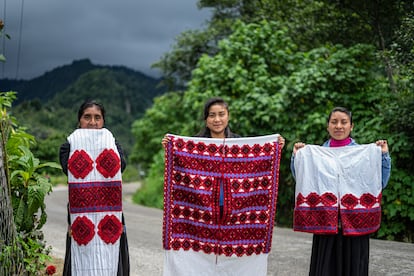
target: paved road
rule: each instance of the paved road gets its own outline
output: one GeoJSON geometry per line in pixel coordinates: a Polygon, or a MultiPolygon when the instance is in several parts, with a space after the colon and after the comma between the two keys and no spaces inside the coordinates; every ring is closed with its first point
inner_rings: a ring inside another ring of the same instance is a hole
{"type": "MultiPolygon", "coordinates": [[[[162,210],[144,207],[131,203],[130,196],[138,187],[134,184],[124,184],[124,212],[130,249],[131,275],[155,276],[162,275],[163,257],[162,242],[162,210]]],[[[273,235],[272,250],[269,257],[268,275],[281,276],[296,276],[307,275],[308,270],[312,235],[304,233],[294,232],[290,229],[276,227],[273,235]]],[[[370,276],[390,276],[395,275],[414,276],[414,244],[375,240],[371,240],[370,263],[370,276]]],[[[67,191],[66,187],[57,187],[52,194],[47,197],[46,202],[48,218],[47,223],[43,228],[47,245],[52,246],[52,254],[58,257],[64,258],[65,243],[67,191]]]]}

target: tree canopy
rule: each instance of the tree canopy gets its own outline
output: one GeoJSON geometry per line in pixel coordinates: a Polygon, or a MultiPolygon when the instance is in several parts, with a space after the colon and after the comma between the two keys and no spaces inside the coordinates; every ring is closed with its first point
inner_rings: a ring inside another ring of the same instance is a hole
{"type": "MultiPolygon", "coordinates": [[[[287,146],[282,157],[278,210],[282,215],[276,217],[281,225],[291,225],[291,216],[294,202],[294,182],[289,169],[290,151],[294,142],[299,140],[314,144],[320,144],[327,138],[326,129],[327,114],[334,106],[345,106],[352,110],[355,123],[353,137],[360,143],[370,143],[385,137],[389,140],[390,148],[394,162],[404,155],[402,147],[409,143],[409,134],[405,132],[393,133],[389,118],[395,116],[392,106],[400,96],[393,92],[386,74],[382,50],[378,50],[377,45],[368,43],[334,44],[331,40],[312,48],[299,46],[298,39],[293,39],[289,24],[277,21],[262,20],[253,22],[234,21],[231,34],[217,43],[217,54],[202,54],[184,91],[171,93],[158,97],[143,118],[134,123],[133,130],[136,140],[134,155],[136,161],[150,168],[148,182],[152,185],[158,185],[158,189],[151,188],[151,193],[158,193],[162,196],[162,155],[155,152],[162,151],[160,142],[166,132],[192,136],[199,131],[204,122],[200,119],[204,101],[213,96],[224,97],[230,104],[231,128],[237,133],[247,136],[281,133],[287,140],[287,146]]],[[[414,202],[390,187],[384,194],[384,223],[377,236],[410,241],[411,230],[403,225],[413,225],[414,215],[414,202]],[[394,207],[397,200],[400,206],[408,206],[399,209],[394,207]]],[[[402,167],[394,168],[390,186],[404,187],[412,195],[412,184],[407,180],[414,176],[402,167]]],[[[146,197],[145,186],[141,193],[141,198],[146,197]]]]}

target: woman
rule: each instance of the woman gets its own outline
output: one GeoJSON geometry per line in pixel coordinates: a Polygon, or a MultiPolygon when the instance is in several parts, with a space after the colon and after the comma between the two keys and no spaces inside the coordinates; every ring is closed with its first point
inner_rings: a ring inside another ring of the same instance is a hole
{"type": "MultiPolygon", "coordinates": [[[[368,275],[369,249],[369,234],[357,235],[344,235],[343,222],[340,216],[336,224],[339,233],[330,235],[324,234],[314,234],[313,239],[312,251],[310,269],[309,275],[350,275],[348,276],[368,275]]],[[[340,147],[358,145],[350,135],[354,126],[351,112],[342,107],[335,107],[328,116],[327,129],[330,137],[323,145],[323,147],[340,147]]],[[[390,176],[391,165],[391,161],[386,140],[378,140],[375,144],[381,148],[382,158],[381,162],[382,166],[381,171],[381,179],[382,189],[386,187],[390,176]]],[[[297,142],[294,145],[291,161],[291,169],[292,173],[296,178],[295,165],[295,157],[298,151],[305,147],[305,143],[297,142]]],[[[349,158],[345,162],[351,162],[349,158]]]]}
{"type": "MultiPolygon", "coordinates": [[[[193,275],[201,273],[204,275],[213,275],[211,271],[214,271],[214,275],[233,275],[236,270],[245,272],[254,267],[256,272],[260,275],[266,274],[267,264],[267,258],[263,258],[266,254],[250,254],[248,257],[240,253],[240,257],[235,255],[225,256],[222,251],[220,256],[213,253],[210,254],[204,253],[198,250],[175,250],[172,255],[166,252],[164,262],[164,275],[193,275]],[[188,263],[193,261],[199,264],[187,269],[188,263]],[[197,261],[191,258],[196,257],[197,261]]],[[[229,127],[229,122],[230,116],[228,104],[221,98],[216,97],[210,99],[204,104],[203,117],[205,125],[195,137],[222,139],[229,138],[240,138],[240,136],[232,132],[229,127]]],[[[229,183],[228,179],[217,177],[219,190],[218,198],[213,196],[208,200],[218,199],[219,210],[218,214],[219,220],[212,228],[217,227],[224,227],[228,230],[231,226],[231,222],[223,222],[221,219],[232,220],[226,217],[232,216],[230,209],[231,204],[224,200],[226,196],[224,190],[229,191],[229,187],[223,186],[229,183]]],[[[279,135],[278,140],[280,149],[284,147],[285,139],[279,135]]],[[[167,148],[170,138],[166,136],[162,139],[162,145],[167,148]]],[[[212,206],[218,206],[210,201],[207,205],[212,206]]],[[[198,193],[202,194],[206,190],[201,189],[198,193]]],[[[235,241],[240,237],[234,237],[235,241]]],[[[214,217],[214,210],[211,212],[214,217]]],[[[234,214],[233,218],[238,216],[234,214]]],[[[196,209],[200,207],[193,207],[196,209]]]]}
{"type": "Polygon", "coordinates": [[[68,230],[66,244],[65,262],[63,275],[114,275],[114,269],[118,275],[129,275],[129,256],[125,225],[122,210],[121,172],[126,168],[126,161],[121,147],[108,130],[104,128],[105,118],[105,109],[102,105],[94,101],[86,101],[80,107],[78,113],[78,128],[68,137],[68,141],[60,147],[60,162],[64,173],[68,175],[69,191],[68,218],[68,230]],[[101,256],[110,256],[111,245],[119,244],[119,249],[114,249],[115,263],[114,267],[105,274],[101,269],[105,270],[105,267],[94,267],[94,264],[109,262],[105,257],[100,257],[100,252],[99,246],[104,249],[107,244],[108,248],[101,256]],[[111,219],[108,224],[119,225],[118,233],[109,233],[102,222],[111,219]],[[80,230],[81,235],[77,236],[73,227],[82,224],[78,222],[84,223],[80,230]],[[86,225],[92,225],[97,224],[95,228],[85,229],[86,225]],[[85,240],[83,236],[90,233],[90,240],[85,240]],[[94,155],[96,151],[97,158],[89,158],[94,155]],[[97,246],[94,248],[90,247],[96,242],[97,246]],[[110,197],[116,194],[116,200],[110,197]],[[91,219],[84,222],[85,217],[91,219]],[[90,257],[98,262],[90,261],[90,257]],[[89,251],[81,248],[87,248],[90,246],[89,251]],[[117,210],[113,213],[107,210],[117,210]],[[121,220],[115,219],[116,215],[121,220]],[[93,196],[99,193],[99,197],[93,196]],[[87,260],[83,264],[81,260],[87,260]]]}

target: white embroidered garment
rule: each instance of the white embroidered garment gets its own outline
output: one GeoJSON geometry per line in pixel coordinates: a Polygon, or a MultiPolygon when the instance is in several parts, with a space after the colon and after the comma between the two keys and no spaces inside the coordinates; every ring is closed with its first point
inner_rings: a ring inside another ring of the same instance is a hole
{"type": "Polygon", "coordinates": [[[71,241],[72,275],[91,276],[112,276],[117,274],[119,255],[119,241],[123,228],[121,221],[122,207],[122,186],[120,157],[112,133],[106,129],[77,129],[67,138],[70,145],[70,153],[68,163],[69,209],[70,214],[72,242],[71,241]]]}
{"type": "Polygon", "coordinates": [[[163,246],[165,250],[164,267],[164,276],[206,275],[246,275],[265,276],[267,272],[267,260],[271,245],[276,206],[281,148],[277,142],[279,134],[257,137],[218,139],[169,135],[171,141],[166,148],[164,194],[163,246]]]}
{"type": "Polygon", "coordinates": [[[294,163],[296,175],[295,205],[294,216],[294,230],[299,231],[323,234],[333,234],[338,232],[338,224],[339,214],[344,235],[362,235],[374,232],[379,229],[381,217],[381,208],[380,204],[382,192],[381,179],[381,148],[373,144],[368,144],[333,148],[309,145],[297,151],[294,163]]]}

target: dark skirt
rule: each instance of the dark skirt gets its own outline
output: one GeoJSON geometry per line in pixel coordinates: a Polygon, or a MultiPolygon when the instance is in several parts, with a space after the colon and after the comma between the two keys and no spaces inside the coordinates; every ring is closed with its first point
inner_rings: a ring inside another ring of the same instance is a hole
{"type": "Polygon", "coordinates": [[[345,236],[341,233],[334,235],[314,235],[313,240],[311,260],[309,276],[313,276],[368,276],[369,252],[369,241],[370,235],[356,236],[345,236]]]}
{"type": "MultiPolygon", "coordinates": [[[[120,238],[120,250],[117,276],[130,276],[130,268],[129,251],[126,230],[125,223],[123,213],[122,215],[122,222],[124,230],[123,231],[120,238]]],[[[63,276],[72,276],[71,269],[71,237],[68,231],[66,238],[66,249],[64,263],[63,272],[63,276]]],[[[70,217],[68,213],[68,225],[70,225],[70,217]]]]}

